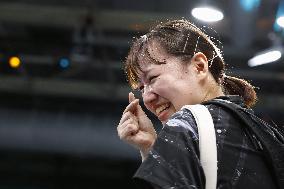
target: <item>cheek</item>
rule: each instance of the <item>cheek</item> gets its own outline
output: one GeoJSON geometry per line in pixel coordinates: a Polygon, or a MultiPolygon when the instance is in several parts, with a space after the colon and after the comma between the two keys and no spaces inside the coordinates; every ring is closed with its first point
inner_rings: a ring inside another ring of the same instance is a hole
{"type": "Polygon", "coordinates": [[[178,91],[179,91],[179,81],[178,81],[174,78],[169,77],[165,78],[157,79],[157,81],[155,83],[154,90],[155,88],[155,93],[164,98],[170,101],[172,101],[176,99],[178,91]]]}

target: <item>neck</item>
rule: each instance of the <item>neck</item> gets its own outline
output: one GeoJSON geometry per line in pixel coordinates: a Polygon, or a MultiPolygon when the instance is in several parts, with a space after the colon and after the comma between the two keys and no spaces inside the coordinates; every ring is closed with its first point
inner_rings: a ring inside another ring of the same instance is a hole
{"type": "Polygon", "coordinates": [[[221,85],[220,85],[214,81],[210,80],[212,81],[210,83],[209,81],[208,88],[207,92],[205,94],[204,98],[203,98],[202,102],[210,100],[220,96],[223,96],[224,95],[221,85]]]}

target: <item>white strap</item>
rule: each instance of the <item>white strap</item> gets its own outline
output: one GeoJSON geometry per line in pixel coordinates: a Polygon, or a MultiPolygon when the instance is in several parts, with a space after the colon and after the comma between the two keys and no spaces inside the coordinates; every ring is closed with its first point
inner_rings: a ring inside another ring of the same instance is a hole
{"type": "Polygon", "coordinates": [[[189,109],[193,115],[197,124],[199,136],[200,161],[203,168],[205,174],[206,182],[205,188],[208,189],[216,189],[217,183],[217,151],[216,138],[213,120],[211,115],[209,111],[204,105],[198,105],[200,104],[196,105],[187,105],[182,107],[188,109],[189,109]]]}

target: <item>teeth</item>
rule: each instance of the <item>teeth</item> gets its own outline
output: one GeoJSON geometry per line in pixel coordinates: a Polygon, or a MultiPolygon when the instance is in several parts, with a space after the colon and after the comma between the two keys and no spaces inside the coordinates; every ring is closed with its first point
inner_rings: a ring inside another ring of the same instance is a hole
{"type": "Polygon", "coordinates": [[[159,114],[160,113],[170,106],[169,104],[164,104],[162,105],[156,109],[156,114],[159,114]]]}

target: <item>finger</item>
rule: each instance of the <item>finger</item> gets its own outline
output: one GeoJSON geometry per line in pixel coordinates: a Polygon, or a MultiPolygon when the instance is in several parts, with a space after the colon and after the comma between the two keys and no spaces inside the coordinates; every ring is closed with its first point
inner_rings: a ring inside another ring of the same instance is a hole
{"type": "Polygon", "coordinates": [[[117,128],[117,130],[121,130],[122,129],[126,126],[128,125],[126,124],[134,124],[138,125],[138,123],[137,118],[133,116],[132,118],[131,116],[129,117],[123,118],[120,122],[117,128]]]}
{"type": "Polygon", "coordinates": [[[127,124],[127,126],[122,129],[119,134],[120,138],[125,140],[130,136],[134,136],[139,130],[137,125],[133,124],[127,124]]]}
{"type": "Polygon", "coordinates": [[[137,116],[145,116],[143,115],[147,116],[146,115],[144,111],[140,105],[138,104],[136,109],[137,111],[136,110],[137,114],[136,112],[137,116]]]}
{"type": "Polygon", "coordinates": [[[119,122],[119,124],[121,124],[126,121],[126,120],[131,118],[132,119],[136,121],[137,123],[138,118],[135,116],[137,115],[135,115],[129,111],[128,111],[124,113],[121,118],[119,122]]]}
{"type": "Polygon", "coordinates": [[[131,91],[129,94],[129,103],[135,100],[136,99],[133,93],[131,91]]]}
{"type": "Polygon", "coordinates": [[[125,127],[129,124],[133,122],[132,121],[131,119],[128,119],[124,121],[121,121],[117,127],[117,131],[119,135],[124,128],[125,127]]]}
{"type": "Polygon", "coordinates": [[[136,110],[137,106],[139,103],[139,99],[136,99],[130,103],[125,109],[123,113],[127,112],[128,111],[132,112],[133,114],[136,110]]]}
{"type": "Polygon", "coordinates": [[[127,120],[131,118],[131,115],[132,113],[128,111],[129,112],[124,113],[121,118],[119,124],[120,126],[122,124],[127,120]]]}

